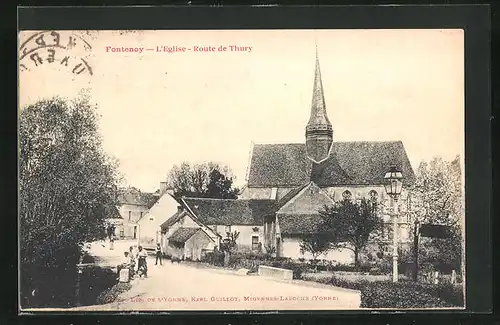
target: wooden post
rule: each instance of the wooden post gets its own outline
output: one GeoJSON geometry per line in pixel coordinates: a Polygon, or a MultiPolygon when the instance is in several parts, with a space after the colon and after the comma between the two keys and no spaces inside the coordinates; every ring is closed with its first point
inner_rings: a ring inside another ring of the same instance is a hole
{"type": "Polygon", "coordinates": [[[414,234],[413,232],[414,237],[413,250],[414,256],[413,275],[413,280],[414,282],[418,281],[418,264],[419,244],[419,224],[418,220],[415,220],[414,225],[414,234]]]}
{"type": "Polygon", "coordinates": [[[453,269],[452,272],[451,279],[451,283],[453,284],[457,283],[456,282],[457,275],[455,269],[453,269]]]}

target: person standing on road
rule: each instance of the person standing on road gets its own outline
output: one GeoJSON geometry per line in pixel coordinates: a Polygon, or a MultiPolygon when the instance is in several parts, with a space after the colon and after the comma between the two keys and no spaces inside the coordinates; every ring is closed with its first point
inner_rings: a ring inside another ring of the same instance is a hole
{"type": "Polygon", "coordinates": [[[130,267],[131,273],[131,277],[135,277],[134,276],[136,272],[136,257],[134,253],[134,248],[135,247],[131,246],[129,248],[130,267]]]}
{"type": "Polygon", "coordinates": [[[160,265],[162,265],[162,251],[160,243],[157,243],[156,250],[156,258],[155,265],[159,264],[158,263],[158,259],[160,261],[160,265]]]}
{"type": "Polygon", "coordinates": [[[137,255],[138,261],[138,272],[139,276],[144,275],[144,277],[147,277],[147,263],[146,259],[148,254],[147,253],[145,250],[143,250],[142,246],[138,246],[138,251],[137,255]]]}

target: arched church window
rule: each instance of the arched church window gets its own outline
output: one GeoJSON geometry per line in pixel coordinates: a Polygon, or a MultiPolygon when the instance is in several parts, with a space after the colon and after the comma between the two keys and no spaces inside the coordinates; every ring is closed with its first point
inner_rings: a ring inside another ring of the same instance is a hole
{"type": "Polygon", "coordinates": [[[375,190],[371,190],[369,193],[369,197],[370,201],[375,202],[379,201],[378,200],[378,194],[375,190]]]}
{"type": "Polygon", "coordinates": [[[342,194],[342,198],[345,200],[351,200],[352,198],[352,194],[349,190],[345,190],[342,194]]]}

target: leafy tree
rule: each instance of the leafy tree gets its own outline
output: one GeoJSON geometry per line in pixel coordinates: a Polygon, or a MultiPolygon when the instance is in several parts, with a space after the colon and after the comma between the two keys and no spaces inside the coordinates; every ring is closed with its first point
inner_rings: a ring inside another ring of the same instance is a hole
{"type": "Polygon", "coordinates": [[[330,243],[330,237],[323,232],[317,232],[303,237],[300,243],[300,249],[302,253],[307,252],[312,255],[315,261],[319,255],[323,254],[327,254],[326,253],[333,248],[330,243]]]}
{"type": "Polygon", "coordinates": [[[376,205],[369,200],[363,199],[359,202],[354,202],[346,198],[332,206],[326,206],[320,213],[323,220],[322,226],[324,234],[328,234],[329,240],[333,248],[344,248],[352,250],[354,254],[354,260],[356,268],[359,264],[359,254],[367,245],[372,234],[380,229],[382,225],[381,221],[376,212],[376,205]]]}
{"type": "Polygon", "coordinates": [[[411,190],[419,205],[417,217],[420,223],[424,223],[444,225],[449,227],[449,238],[422,238],[419,255],[421,262],[433,264],[437,266],[448,266],[456,269],[460,269],[463,248],[462,227],[464,213],[463,208],[463,190],[461,168],[459,155],[451,161],[446,161],[439,157],[435,157],[429,162],[422,162],[417,169],[415,186],[411,190]]]}
{"type": "Polygon", "coordinates": [[[192,165],[184,161],[181,165],[175,165],[169,172],[167,178],[167,184],[174,189],[174,195],[178,196],[199,197],[226,199],[237,199],[238,189],[233,187],[233,179],[232,174],[229,168],[212,162],[201,164],[196,164],[192,165]]]}
{"type": "Polygon", "coordinates": [[[230,259],[231,253],[232,253],[236,250],[237,244],[237,240],[239,237],[240,233],[236,231],[232,232],[227,232],[226,234],[226,238],[224,238],[221,244],[221,250],[223,251],[224,255],[224,266],[228,266],[230,259]]]}
{"type": "Polygon", "coordinates": [[[73,265],[78,261],[82,243],[105,236],[104,220],[115,203],[118,176],[116,170],[116,163],[103,153],[98,130],[98,116],[95,109],[84,96],[72,101],[56,97],[48,100],[43,100],[23,108],[19,118],[19,139],[20,143],[19,166],[20,232],[20,252],[22,265],[64,266],[73,265]]]}

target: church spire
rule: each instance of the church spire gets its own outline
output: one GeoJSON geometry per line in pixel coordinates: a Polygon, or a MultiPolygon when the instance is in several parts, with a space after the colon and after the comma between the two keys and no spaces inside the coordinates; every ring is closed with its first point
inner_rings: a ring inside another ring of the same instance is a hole
{"type": "Polygon", "coordinates": [[[333,143],[333,135],[332,126],[327,115],[322,82],[317,45],[316,46],[316,54],[315,71],[312,100],[311,113],[309,121],[306,127],[306,148],[308,157],[313,161],[318,163],[328,158],[332,143],[333,143]]]}

